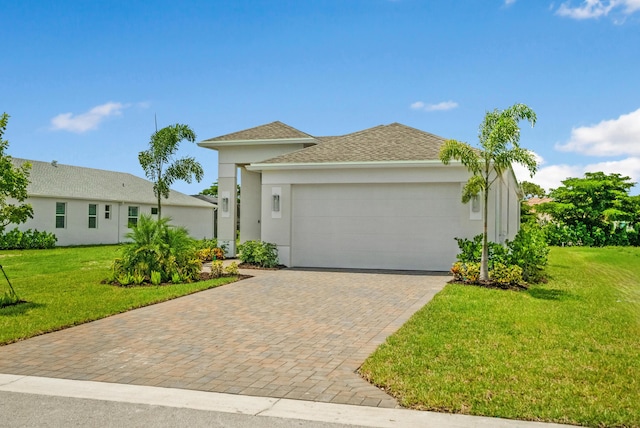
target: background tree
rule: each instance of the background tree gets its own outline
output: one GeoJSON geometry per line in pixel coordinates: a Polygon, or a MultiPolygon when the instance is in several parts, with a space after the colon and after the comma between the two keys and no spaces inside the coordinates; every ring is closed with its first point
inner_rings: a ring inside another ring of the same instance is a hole
{"type": "Polygon", "coordinates": [[[171,186],[177,179],[191,183],[194,176],[199,183],[202,179],[204,172],[202,166],[192,157],[174,158],[180,142],[184,140],[195,142],[197,136],[187,125],[177,124],[162,129],[152,134],[148,149],[139,153],[139,161],[148,179],[154,183],[154,194],[157,198],[158,210],[158,218],[161,219],[161,197],[168,198],[171,186]]]}
{"type": "Polygon", "coordinates": [[[206,195],[214,197],[218,197],[218,181],[215,181],[211,186],[207,188],[202,191],[201,192],[202,195],[206,195]]]}
{"type": "Polygon", "coordinates": [[[0,233],[3,233],[7,225],[12,224],[18,224],[26,222],[28,218],[33,218],[33,210],[30,204],[23,203],[27,198],[27,187],[29,183],[29,175],[31,166],[29,163],[25,163],[18,167],[13,164],[11,156],[7,155],[5,152],[8,147],[9,141],[2,139],[7,126],[9,115],[4,113],[0,116],[0,233]],[[18,203],[7,203],[8,198],[15,199],[18,203]]]}
{"type": "Polygon", "coordinates": [[[511,167],[513,163],[518,163],[526,167],[530,172],[532,176],[537,169],[537,163],[533,153],[519,146],[520,134],[519,122],[526,119],[534,127],[536,120],[536,116],[533,110],[523,104],[516,104],[502,111],[497,109],[486,113],[484,119],[479,128],[479,137],[480,149],[473,147],[466,143],[455,140],[447,140],[441,149],[440,158],[444,164],[449,164],[453,160],[459,161],[473,174],[463,188],[462,200],[465,204],[478,195],[482,195],[483,205],[483,239],[480,274],[480,281],[489,281],[488,266],[488,199],[489,191],[493,183],[502,177],[503,173],[511,167]]]}
{"type": "Polygon", "coordinates": [[[546,191],[540,186],[534,183],[527,181],[523,181],[521,184],[521,188],[523,192],[525,199],[529,199],[533,197],[537,197],[542,198],[546,196],[546,191]]]}
{"type": "Polygon", "coordinates": [[[577,235],[557,238],[562,242],[551,241],[554,245],[567,243],[592,246],[613,245],[627,245],[634,242],[629,242],[627,228],[633,227],[640,224],[640,198],[633,196],[629,196],[629,191],[636,184],[631,181],[630,177],[615,173],[608,175],[602,172],[587,172],[583,178],[569,178],[563,181],[563,185],[551,191],[550,196],[554,201],[541,204],[536,208],[540,212],[548,214],[552,217],[554,224],[550,229],[555,230],[567,229],[577,235]],[[564,242],[565,238],[571,242],[564,242]]]}
{"type": "MultiPolygon", "coordinates": [[[[209,188],[205,189],[200,194],[216,197],[218,196],[218,181],[215,181],[209,188]]],[[[241,185],[237,183],[237,199],[238,203],[240,201],[241,185]]]]}
{"type": "Polygon", "coordinates": [[[534,183],[527,181],[523,181],[521,184],[521,188],[523,192],[524,196],[524,200],[522,201],[520,206],[521,210],[521,216],[520,216],[522,224],[530,222],[537,222],[538,218],[535,210],[527,201],[532,198],[535,197],[543,198],[546,197],[546,193],[544,189],[540,186],[534,183]]]}

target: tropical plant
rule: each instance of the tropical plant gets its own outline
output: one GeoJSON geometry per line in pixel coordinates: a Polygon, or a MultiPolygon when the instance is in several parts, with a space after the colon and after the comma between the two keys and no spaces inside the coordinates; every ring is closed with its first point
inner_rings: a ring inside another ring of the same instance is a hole
{"type": "Polygon", "coordinates": [[[148,281],[155,283],[166,281],[179,282],[196,280],[201,270],[202,265],[196,254],[195,242],[184,227],[177,227],[169,224],[170,218],[154,220],[148,215],[142,215],[137,224],[125,237],[131,241],[122,248],[120,257],[113,262],[111,278],[114,278],[123,285],[148,281]],[[174,280],[179,277],[179,281],[174,280]]]}
{"type": "Polygon", "coordinates": [[[193,176],[200,183],[204,174],[202,166],[192,157],[185,157],[178,159],[173,159],[181,141],[186,140],[195,143],[196,135],[187,125],[177,124],[157,131],[151,136],[148,149],[139,153],[138,158],[147,178],[154,183],[153,190],[157,199],[158,209],[158,218],[162,218],[161,209],[161,198],[169,198],[170,187],[177,179],[191,183],[193,176]]]}
{"type": "Polygon", "coordinates": [[[23,203],[27,198],[27,187],[29,183],[29,176],[31,167],[31,163],[23,163],[20,167],[13,164],[11,156],[5,153],[9,145],[8,141],[2,138],[6,129],[9,117],[8,113],[3,113],[0,117],[0,234],[10,224],[20,224],[25,222],[29,218],[33,218],[33,210],[30,204],[23,203]],[[8,203],[7,199],[17,201],[17,203],[8,203]]]}
{"type": "Polygon", "coordinates": [[[462,202],[467,203],[481,193],[483,202],[483,239],[480,274],[480,280],[489,281],[488,266],[488,200],[490,188],[495,181],[501,179],[505,171],[511,168],[513,163],[519,163],[528,169],[532,176],[537,169],[537,163],[532,152],[519,146],[520,134],[519,122],[526,119],[534,127],[536,120],[536,116],[533,110],[523,104],[516,104],[504,110],[494,110],[486,113],[479,130],[479,137],[480,149],[473,147],[466,143],[455,140],[446,140],[440,151],[440,159],[446,166],[453,160],[458,161],[470,171],[472,175],[463,187],[462,202]]]}

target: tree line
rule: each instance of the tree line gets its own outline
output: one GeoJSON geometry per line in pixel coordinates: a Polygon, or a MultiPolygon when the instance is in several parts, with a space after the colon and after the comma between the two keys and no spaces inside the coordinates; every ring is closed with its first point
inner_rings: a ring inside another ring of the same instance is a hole
{"type": "Polygon", "coordinates": [[[527,182],[521,183],[526,198],[537,197],[548,197],[550,200],[531,207],[523,206],[523,221],[535,220],[543,224],[549,245],[573,245],[592,246],[627,245],[640,246],[640,195],[631,195],[630,192],[635,185],[631,178],[618,173],[588,172],[582,178],[568,178],[562,181],[562,185],[546,194],[540,186],[527,182]]]}

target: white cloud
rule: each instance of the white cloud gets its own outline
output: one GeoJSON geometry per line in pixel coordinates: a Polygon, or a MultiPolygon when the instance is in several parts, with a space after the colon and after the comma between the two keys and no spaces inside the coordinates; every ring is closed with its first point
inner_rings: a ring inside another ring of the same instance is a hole
{"type": "Polygon", "coordinates": [[[515,0],[505,0],[505,2],[504,2],[506,6],[508,6],[515,3],[517,1],[515,0]]]}
{"type": "Polygon", "coordinates": [[[66,113],[60,114],[51,119],[52,130],[63,130],[76,133],[83,133],[90,130],[96,129],[101,122],[106,118],[112,116],[117,116],[122,114],[122,110],[128,106],[121,103],[114,102],[110,102],[94,107],[87,112],[75,115],[72,113],[66,113]]]}
{"type": "Polygon", "coordinates": [[[410,108],[415,110],[434,111],[445,111],[457,108],[459,103],[452,101],[446,101],[435,104],[426,104],[421,101],[416,101],[410,105],[410,108]]]}
{"type": "Polygon", "coordinates": [[[565,144],[557,145],[556,149],[563,151],[574,152],[595,156],[618,156],[622,155],[631,156],[640,156],[640,108],[636,111],[622,115],[616,119],[604,120],[597,124],[590,126],[579,127],[572,129],[570,140],[565,144]]]}
{"type": "MultiPolygon", "coordinates": [[[[519,182],[526,181],[531,181],[532,179],[529,172],[527,168],[520,164],[515,163],[512,165],[515,175],[519,182]]],[[[535,158],[535,159],[539,166],[544,163],[544,159],[539,155],[535,152],[531,151],[535,158]]]]}
{"type": "MultiPolygon", "coordinates": [[[[575,177],[583,177],[586,172],[603,172],[607,174],[618,173],[624,176],[629,176],[633,182],[640,182],[640,157],[630,157],[620,160],[594,163],[586,165],[574,165],[562,164],[543,166],[539,169],[533,178],[530,177],[529,173],[525,168],[518,165],[514,165],[514,172],[519,182],[528,181],[535,183],[547,190],[553,189],[562,185],[562,181],[568,178],[575,177]]],[[[544,164],[544,160],[536,154],[539,164],[544,164]]]]}
{"type": "Polygon", "coordinates": [[[607,16],[612,10],[619,11],[623,14],[628,15],[640,10],[640,0],[583,0],[579,6],[571,6],[571,1],[566,1],[560,5],[556,12],[557,15],[579,20],[599,18],[603,16],[607,16]]]}

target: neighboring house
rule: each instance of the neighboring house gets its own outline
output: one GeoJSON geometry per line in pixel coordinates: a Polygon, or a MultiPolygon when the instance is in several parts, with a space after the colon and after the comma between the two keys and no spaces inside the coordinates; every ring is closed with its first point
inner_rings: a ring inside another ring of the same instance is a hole
{"type": "MultiPolygon", "coordinates": [[[[157,201],[153,192],[153,183],[130,174],[60,164],[13,158],[14,165],[20,165],[26,162],[32,163],[27,203],[32,204],[34,217],[17,227],[22,230],[33,229],[54,233],[58,239],[57,246],[98,244],[111,244],[123,242],[131,224],[135,224],[142,214],[157,214],[157,201]]],[[[163,216],[172,218],[172,224],[186,227],[193,238],[213,238],[215,205],[172,190],[168,199],[162,200],[163,216]]]]}
{"type": "MultiPolygon", "coordinates": [[[[461,203],[462,188],[470,173],[459,162],[444,166],[438,158],[443,138],[397,123],[379,126],[338,137],[315,137],[279,122],[273,123],[202,141],[199,146],[219,151],[219,200],[218,239],[226,243],[231,253],[235,253],[235,206],[237,173],[240,169],[242,187],[240,241],[261,240],[277,244],[280,262],[286,266],[306,267],[426,270],[444,271],[449,269],[458,251],[456,237],[469,238],[482,232],[482,209],[480,197],[468,204],[461,203]]],[[[489,198],[489,238],[497,243],[514,237],[519,228],[521,191],[512,170],[508,170],[493,186],[489,198]]]]}
{"type": "Polygon", "coordinates": [[[552,220],[551,214],[537,212],[536,206],[544,203],[553,202],[553,199],[548,197],[532,197],[524,201],[531,209],[535,213],[537,218],[545,222],[548,222],[552,220]]]}

